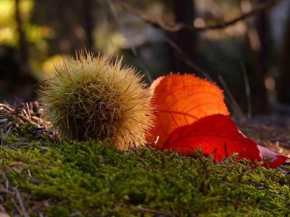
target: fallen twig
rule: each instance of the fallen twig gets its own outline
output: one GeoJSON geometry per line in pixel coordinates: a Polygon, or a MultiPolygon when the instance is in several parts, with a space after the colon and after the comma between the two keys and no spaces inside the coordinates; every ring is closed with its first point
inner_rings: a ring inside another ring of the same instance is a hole
{"type": "MultiPolygon", "coordinates": [[[[28,133],[33,135],[37,138],[47,138],[53,141],[57,141],[56,133],[48,129],[51,125],[50,123],[44,122],[41,116],[43,115],[39,108],[39,104],[36,112],[33,111],[37,109],[31,108],[28,103],[23,104],[23,106],[19,108],[14,109],[8,105],[0,103],[0,121],[1,137],[1,145],[3,145],[5,139],[8,135],[10,131],[17,131],[21,129],[20,126],[23,124],[29,124],[29,126],[25,128],[28,133]]],[[[34,104],[38,104],[35,101],[34,104]]]]}

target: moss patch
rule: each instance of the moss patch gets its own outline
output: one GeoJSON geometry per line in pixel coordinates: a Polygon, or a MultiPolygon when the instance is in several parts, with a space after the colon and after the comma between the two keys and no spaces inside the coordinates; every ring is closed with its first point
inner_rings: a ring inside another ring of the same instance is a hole
{"type": "Polygon", "coordinates": [[[12,216],[19,215],[26,216],[143,216],[290,216],[290,177],[285,175],[280,170],[269,170],[256,165],[251,165],[245,161],[238,163],[231,159],[227,159],[221,164],[216,164],[209,159],[200,155],[196,159],[169,152],[160,152],[150,148],[145,148],[134,151],[119,151],[107,142],[97,142],[90,141],[85,143],[73,142],[64,142],[57,144],[44,140],[33,140],[32,136],[25,137],[25,127],[21,133],[12,132],[3,140],[0,150],[0,205],[12,216]]]}

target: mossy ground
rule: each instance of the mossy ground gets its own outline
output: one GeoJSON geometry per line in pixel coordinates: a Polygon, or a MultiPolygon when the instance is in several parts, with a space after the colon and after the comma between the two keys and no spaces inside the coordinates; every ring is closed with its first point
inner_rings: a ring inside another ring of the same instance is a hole
{"type": "Polygon", "coordinates": [[[5,209],[11,216],[134,216],[290,216],[290,176],[285,175],[279,170],[271,170],[243,161],[238,163],[231,159],[227,159],[221,164],[216,164],[208,158],[201,156],[194,158],[184,156],[174,153],[157,151],[152,148],[145,148],[128,151],[118,151],[109,142],[68,142],[54,143],[44,139],[38,140],[29,135],[29,126],[23,126],[22,130],[2,136],[2,144],[0,150],[0,211],[5,209]]]}

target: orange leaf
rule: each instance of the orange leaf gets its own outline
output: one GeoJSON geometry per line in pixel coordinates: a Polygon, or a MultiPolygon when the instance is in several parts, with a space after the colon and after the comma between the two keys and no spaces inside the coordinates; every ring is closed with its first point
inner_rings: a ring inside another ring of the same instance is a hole
{"type": "Polygon", "coordinates": [[[170,133],[175,129],[181,126],[188,125],[203,117],[219,113],[222,114],[228,115],[229,113],[225,104],[222,90],[213,83],[190,74],[181,75],[177,74],[173,74],[159,78],[152,83],[151,88],[155,96],[152,103],[155,107],[156,124],[154,128],[150,130],[147,140],[149,142],[154,142],[159,135],[159,139],[157,143],[157,147],[161,147],[170,133]]]}

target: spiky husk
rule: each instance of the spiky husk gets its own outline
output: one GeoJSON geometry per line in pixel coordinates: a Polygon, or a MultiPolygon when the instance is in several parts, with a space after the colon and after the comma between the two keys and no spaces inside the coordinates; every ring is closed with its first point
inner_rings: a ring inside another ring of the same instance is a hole
{"type": "Polygon", "coordinates": [[[122,68],[120,60],[113,64],[106,58],[100,56],[96,57],[91,54],[79,54],[76,59],[71,58],[66,60],[63,64],[56,65],[54,77],[47,80],[46,85],[42,87],[41,94],[45,108],[54,127],[59,133],[61,138],[74,139],[82,141],[90,138],[98,140],[109,139],[120,149],[129,149],[132,145],[139,146],[145,144],[145,135],[152,125],[153,121],[152,108],[150,102],[152,96],[145,84],[141,82],[142,78],[133,68],[126,67],[122,68]]]}

